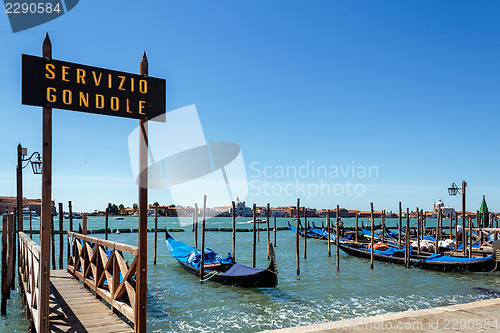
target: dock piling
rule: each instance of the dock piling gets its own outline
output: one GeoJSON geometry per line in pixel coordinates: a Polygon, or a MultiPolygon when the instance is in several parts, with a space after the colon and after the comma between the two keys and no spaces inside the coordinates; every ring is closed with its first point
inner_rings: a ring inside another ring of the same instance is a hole
{"type": "Polygon", "coordinates": [[[63,269],[63,220],[64,216],[63,209],[63,203],[59,203],[59,269],[63,269]]]}
{"type": "Polygon", "coordinates": [[[202,220],[202,236],[200,254],[201,254],[200,271],[200,282],[203,283],[204,277],[204,259],[205,239],[205,221],[206,207],[206,195],[204,195],[203,213],[202,220]]]}
{"type": "Polygon", "coordinates": [[[374,218],[373,203],[370,203],[371,209],[371,229],[370,254],[370,269],[372,269],[373,271],[374,265],[374,237],[375,239],[374,230],[374,218]]]}
{"type": "Polygon", "coordinates": [[[236,202],[232,201],[232,253],[233,261],[236,261],[235,252],[236,230],[236,218],[235,207],[235,203],[236,202]]]}

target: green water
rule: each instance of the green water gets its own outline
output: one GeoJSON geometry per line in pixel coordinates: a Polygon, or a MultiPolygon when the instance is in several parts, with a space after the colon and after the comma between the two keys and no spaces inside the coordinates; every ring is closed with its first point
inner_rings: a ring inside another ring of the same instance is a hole
{"type": "MultiPolygon", "coordinates": [[[[276,253],[279,272],[279,287],[266,289],[248,289],[208,282],[201,285],[196,277],[184,271],[170,255],[166,247],[164,234],[158,234],[158,264],[153,266],[153,233],[148,233],[148,332],[249,332],[344,319],[469,302],[484,299],[488,296],[478,294],[474,287],[479,287],[500,291],[500,274],[473,273],[467,274],[434,272],[379,263],[375,263],[374,271],[370,270],[369,261],[352,257],[340,252],[340,273],[336,272],[335,246],[332,245],[332,256],[328,257],[326,241],[310,239],[307,245],[307,260],[303,260],[303,245],[304,239],[300,238],[301,258],[299,279],[296,275],[295,250],[295,233],[288,231],[277,231],[277,242],[276,253]]],[[[8,304],[8,315],[0,317],[0,332],[27,332],[27,326],[18,295],[14,293],[8,304]]],[[[192,245],[194,237],[190,225],[191,218],[168,218],[159,218],[159,227],[183,228],[187,231],[171,233],[173,237],[192,245]]],[[[206,246],[223,255],[231,250],[231,232],[206,232],[206,246]]],[[[236,258],[239,263],[251,265],[252,232],[241,232],[237,234],[236,258]]],[[[261,232],[257,251],[257,267],[267,266],[266,232],[261,232]]],[[[110,240],[137,246],[137,233],[110,234],[110,240]]],[[[128,217],[121,221],[110,219],[110,228],[137,228],[137,217],[128,217]]],[[[207,221],[207,227],[231,228],[231,218],[216,218],[207,221]]],[[[104,217],[89,217],[88,230],[104,228],[104,217]]],[[[251,228],[251,224],[244,223],[250,218],[238,218],[238,228],[251,228]]],[[[286,226],[289,219],[279,218],[277,226],[286,226]]],[[[154,219],[148,218],[148,228],[154,228],[154,219]]],[[[344,219],[345,226],[354,225],[354,220],[344,219]]],[[[396,226],[397,219],[387,221],[388,226],[396,226]]],[[[104,239],[104,234],[90,235],[104,239]]],[[[320,225],[322,219],[311,219],[320,225]]],[[[428,226],[435,225],[435,221],[428,221],[428,226]]],[[[34,240],[38,242],[38,235],[33,235],[34,240]]]]}

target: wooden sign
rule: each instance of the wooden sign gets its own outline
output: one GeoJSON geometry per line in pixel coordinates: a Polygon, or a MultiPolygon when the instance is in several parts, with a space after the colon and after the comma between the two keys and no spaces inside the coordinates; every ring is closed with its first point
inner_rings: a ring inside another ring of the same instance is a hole
{"type": "Polygon", "coordinates": [[[165,121],[166,105],[166,80],[152,77],[116,71],[56,60],[51,60],[40,57],[22,54],[22,104],[70,110],[122,117],[146,120],[165,121]]]}

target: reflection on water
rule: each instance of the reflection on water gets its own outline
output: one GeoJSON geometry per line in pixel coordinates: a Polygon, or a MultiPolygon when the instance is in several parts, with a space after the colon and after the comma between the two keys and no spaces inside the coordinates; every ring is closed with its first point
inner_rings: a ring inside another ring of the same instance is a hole
{"type": "MultiPolygon", "coordinates": [[[[373,271],[369,270],[369,261],[340,254],[340,274],[335,271],[335,247],[332,245],[332,257],[328,257],[326,241],[308,240],[307,261],[303,260],[303,238],[300,242],[301,255],[300,278],[296,278],[295,247],[295,234],[290,231],[278,231],[276,253],[279,272],[279,284],[278,288],[252,289],[222,285],[208,281],[201,285],[196,276],[188,273],[170,256],[166,247],[163,234],[159,234],[157,266],[152,265],[154,233],[148,233],[149,251],[148,276],[148,332],[248,332],[328,321],[455,304],[490,298],[492,294],[481,292],[473,288],[482,288],[500,292],[499,274],[476,273],[472,274],[446,273],[411,269],[377,262],[373,271]]],[[[21,312],[22,307],[16,293],[13,306],[9,303],[9,316],[0,318],[0,327],[13,331],[27,332],[27,325],[21,312]]],[[[206,232],[206,246],[224,255],[231,250],[231,232],[206,232]]],[[[252,232],[241,232],[237,234],[236,257],[239,263],[251,265],[252,232]]],[[[257,267],[266,267],[267,261],[266,232],[261,232],[257,252],[257,267]]],[[[137,246],[137,233],[109,234],[112,240],[137,246]]],[[[137,228],[137,217],[127,217],[122,221],[110,220],[110,228],[137,228]]],[[[184,232],[171,233],[173,237],[192,245],[194,237],[189,225],[184,232]]],[[[210,219],[209,228],[231,228],[231,218],[210,219]]],[[[89,230],[104,228],[104,217],[90,217],[88,222],[89,230]]],[[[180,228],[179,222],[173,218],[159,218],[159,227],[180,228]]],[[[288,219],[279,219],[278,226],[286,226],[288,219]]],[[[355,220],[345,219],[345,226],[353,225],[355,220]]],[[[151,217],[148,221],[148,228],[153,228],[154,221],[151,217]]],[[[389,225],[395,226],[397,220],[389,220],[389,225]]],[[[246,222],[249,218],[240,218],[237,222],[246,222]]],[[[238,228],[252,227],[241,223],[238,228]]],[[[315,219],[317,225],[321,225],[321,219],[315,219]]],[[[103,234],[91,235],[104,238],[103,234]]],[[[182,218],[187,222],[192,218],[182,218]]],[[[429,227],[433,221],[428,221],[429,227]]]]}

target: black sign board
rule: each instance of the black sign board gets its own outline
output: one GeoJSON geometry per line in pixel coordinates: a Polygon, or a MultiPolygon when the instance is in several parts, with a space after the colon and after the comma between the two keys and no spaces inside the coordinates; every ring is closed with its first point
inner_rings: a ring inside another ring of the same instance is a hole
{"type": "Polygon", "coordinates": [[[55,60],[50,60],[43,58],[22,54],[22,104],[78,111],[137,119],[165,121],[166,105],[166,81],[162,79],[116,71],[55,60]]]}

